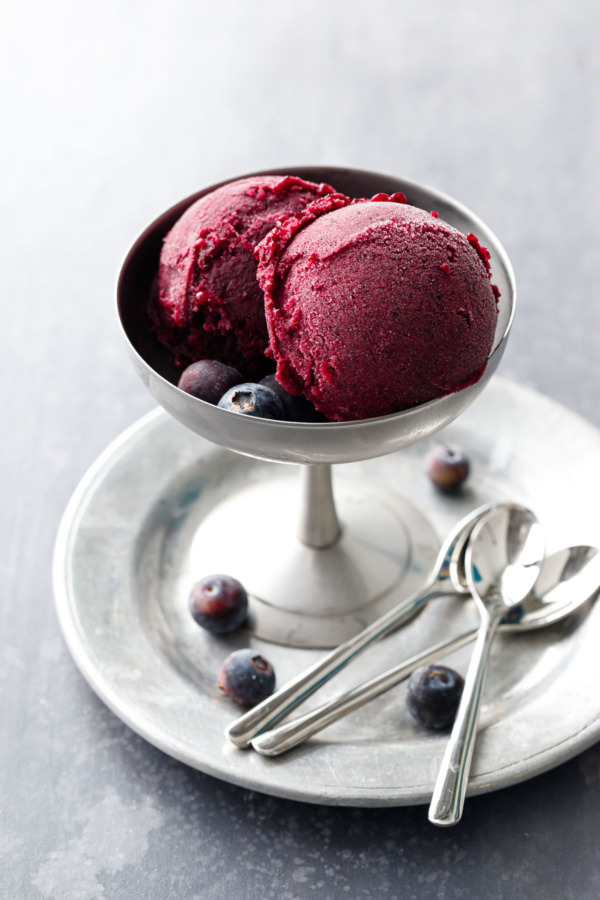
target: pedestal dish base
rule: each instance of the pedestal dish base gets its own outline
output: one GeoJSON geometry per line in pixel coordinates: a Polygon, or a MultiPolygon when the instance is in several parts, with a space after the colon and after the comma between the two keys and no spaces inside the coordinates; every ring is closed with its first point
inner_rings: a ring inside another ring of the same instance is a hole
{"type": "Polygon", "coordinates": [[[431,526],[413,504],[389,489],[361,477],[334,477],[334,492],[342,530],[340,538],[331,546],[319,550],[305,545],[297,536],[300,507],[299,482],[295,470],[273,464],[270,478],[233,493],[204,517],[191,543],[189,573],[198,578],[220,571],[238,578],[250,593],[249,630],[259,638],[296,647],[328,648],[343,642],[421,587],[436,558],[439,542],[431,526]],[[278,475],[283,468],[288,474],[278,475]]]}

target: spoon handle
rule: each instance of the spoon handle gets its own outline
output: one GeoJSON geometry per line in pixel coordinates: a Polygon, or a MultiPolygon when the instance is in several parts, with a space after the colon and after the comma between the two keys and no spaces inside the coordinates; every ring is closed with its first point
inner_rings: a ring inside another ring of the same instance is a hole
{"type": "Polygon", "coordinates": [[[455,824],[461,819],[475,742],[478,717],[491,645],[502,617],[500,613],[485,618],[479,630],[471,661],[466,675],[464,688],[456,718],[441,765],[429,809],[429,821],[440,826],[450,826],[455,824]]]}
{"type": "Polygon", "coordinates": [[[415,670],[457,650],[474,640],[478,631],[472,631],[454,639],[440,643],[379,675],[301,716],[278,727],[260,734],[252,742],[253,748],[264,756],[277,756],[300,744],[327,726],[355,710],[369,701],[402,682],[415,670]]]}
{"type": "Polygon", "coordinates": [[[421,590],[385,614],[361,632],[336,648],[287,683],[264,701],[233,722],[225,732],[227,737],[238,747],[248,747],[252,739],[259,733],[268,729],[273,723],[287,714],[367,647],[397,628],[434,597],[454,593],[453,589],[443,586],[436,579],[431,581],[421,590]]]}

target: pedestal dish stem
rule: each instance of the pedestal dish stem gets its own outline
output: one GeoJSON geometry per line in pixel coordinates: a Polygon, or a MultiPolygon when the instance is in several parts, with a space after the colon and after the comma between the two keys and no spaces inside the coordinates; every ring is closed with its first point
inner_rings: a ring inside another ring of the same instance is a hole
{"type": "Polygon", "coordinates": [[[299,539],[306,545],[315,549],[324,549],[336,543],[340,536],[341,530],[335,507],[332,484],[332,472],[330,464],[309,464],[301,466],[301,509],[298,534],[299,539]]]}

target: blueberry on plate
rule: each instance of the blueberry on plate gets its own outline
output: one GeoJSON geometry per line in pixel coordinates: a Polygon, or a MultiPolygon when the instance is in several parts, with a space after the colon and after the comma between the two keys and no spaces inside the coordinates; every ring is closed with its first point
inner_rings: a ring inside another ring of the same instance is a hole
{"type": "Polygon", "coordinates": [[[458,446],[438,444],[428,454],[425,462],[427,475],[438,490],[447,493],[454,493],[458,491],[468,478],[470,471],[470,463],[468,457],[458,446]]]}
{"type": "Polygon", "coordinates": [[[412,674],[408,682],[407,695],[407,703],[409,711],[420,724],[429,729],[440,730],[450,728],[454,721],[464,686],[464,679],[459,673],[448,667],[441,665],[431,665],[418,668],[412,674]]]}
{"type": "Polygon", "coordinates": [[[274,373],[268,375],[261,379],[260,384],[265,386],[272,390],[280,399],[284,409],[285,417],[288,421],[305,422],[313,422],[326,421],[325,417],[317,411],[314,405],[307,398],[302,395],[296,396],[287,391],[278,381],[274,373]]]}
{"type": "Polygon", "coordinates": [[[258,651],[249,649],[241,649],[233,652],[225,660],[220,671],[219,686],[234,702],[243,707],[252,707],[271,695],[275,686],[275,674],[272,666],[258,651]]]}
{"type": "Polygon", "coordinates": [[[189,597],[189,607],[192,615],[197,624],[214,634],[220,635],[229,634],[241,626],[246,619],[248,604],[247,592],[238,580],[228,575],[216,574],[204,578],[196,583],[193,587],[189,597]]]}

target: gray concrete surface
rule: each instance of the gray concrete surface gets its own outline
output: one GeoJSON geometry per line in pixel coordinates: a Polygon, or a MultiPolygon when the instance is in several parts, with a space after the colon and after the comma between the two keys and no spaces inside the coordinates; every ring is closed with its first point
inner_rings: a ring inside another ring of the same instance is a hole
{"type": "Polygon", "coordinates": [[[600,378],[598,276],[600,257],[600,134],[598,33],[600,9],[592,0],[428,3],[258,0],[78,3],[4,0],[0,13],[0,66],[2,74],[2,241],[0,360],[2,366],[0,668],[0,896],[9,900],[229,900],[491,898],[596,898],[600,892],[600,748],[594,747],[560,768],[512,789],[473,799],[460,828],[440,832],[427,824],[424,809],[328,809],[261,796],[192,771],[146,744],[110,713],[83,682],[63,642],[53,608],[50,570],[54,538],[61,514],[81,475],[112,438],[153,405],[128,362],[115,319],[113,293],[120,260],[136,234],[166,206],[208,184],[256,169],[307,164],[349,165],[398,174],[434,185],[470,205],[496,231],[514,261],[521,303],[501,373],[554,397],[600,426],[600,378]]]}

